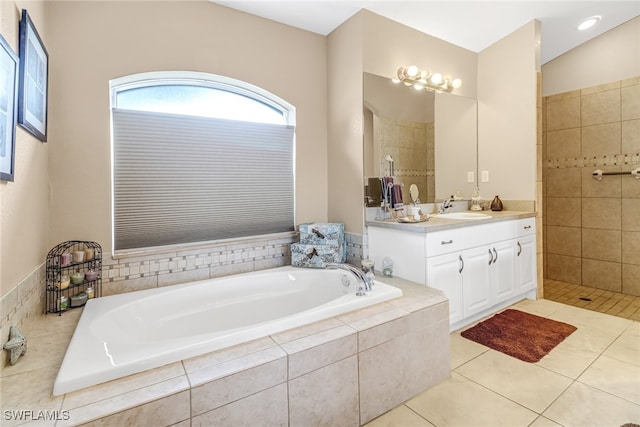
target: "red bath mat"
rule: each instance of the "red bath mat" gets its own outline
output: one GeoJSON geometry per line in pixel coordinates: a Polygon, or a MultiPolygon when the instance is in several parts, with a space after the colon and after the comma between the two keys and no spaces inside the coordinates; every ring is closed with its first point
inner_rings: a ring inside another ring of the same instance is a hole
{"type": "Polygon", "coordinates": [[[571,325],[512,309],[508,309],[462,332],[461,336],[498,351],[527,362],[537,362],[578,328],[571,325]]]}

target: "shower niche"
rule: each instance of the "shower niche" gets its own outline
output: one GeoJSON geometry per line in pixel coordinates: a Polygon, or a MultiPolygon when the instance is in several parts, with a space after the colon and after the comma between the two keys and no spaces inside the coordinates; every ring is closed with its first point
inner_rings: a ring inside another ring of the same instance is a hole
{"type": "Polygon", "coordinates": [[[59,244],[49,251],[46,261],[45,296],[45,313],[56,313],[60,315],[65,311],[75,308],[84,306],[89,299],[101,296],[102,286],[102,248],[97,242],[73,240],[64,242],[59,244]]]}

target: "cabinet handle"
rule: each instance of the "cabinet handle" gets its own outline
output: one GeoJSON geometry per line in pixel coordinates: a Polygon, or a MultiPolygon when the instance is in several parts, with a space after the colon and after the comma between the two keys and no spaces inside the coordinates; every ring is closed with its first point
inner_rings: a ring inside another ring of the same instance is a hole
{"type": "Polygon", "coordinates": [[[520,256],[522,252],[522,247],[520,243],[521,242],[517,242],[518,247],[518,251],[517,256],[520,256]]]}
{"type": "Polygon", "coordinates": [[[488,265],[491,265],[493,261],[493,255],[491,251],[491,249],[488,250],[489,256],[489,261],[488,265]]]}
{"type": "Polygon", "coordinates": [[[452,244],[453,242],[452,238],[451,240],[447,241],[441,241],[441,245],[443,245],[452,244]]]}
{"type": "Polygon", "coordinates": [[[524,226],[524,229],[527,230],[531,228],[531,225],[526,225],[528,226],[524,226]]]}
{"type": "Polygon", "coordinates": [[[496,250],[494,246],[493,251],[495,255],[495,257],[493,262],[496,263],[498,260],[498,255],[496,250]]]}
{"type": "Polygon", "coordinates": [[[459,260],[461,264],[459,271],[459,273],[463,273],[462,272],[464,268],[464,263],[463,259],[461,255],[459,255],[459,260]]]}

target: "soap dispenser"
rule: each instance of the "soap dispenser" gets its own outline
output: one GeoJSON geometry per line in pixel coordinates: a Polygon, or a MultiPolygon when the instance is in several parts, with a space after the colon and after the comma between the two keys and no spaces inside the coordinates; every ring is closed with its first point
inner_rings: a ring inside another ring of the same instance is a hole
{"type": "Polygon", "coordinates": [[[471,205],[470,210],[475,211],[482,211],[481,200],[482,199],[480,193],[479,188],[476,188],[473,193],[471,197],[472,204],[471,205]]]}
{"type": "Polygon", "coordinates": [[[494,211],[502,211],[503,209],[503,204],[498,195],[497,194],[491,203],[491,210],[494,211]]]}

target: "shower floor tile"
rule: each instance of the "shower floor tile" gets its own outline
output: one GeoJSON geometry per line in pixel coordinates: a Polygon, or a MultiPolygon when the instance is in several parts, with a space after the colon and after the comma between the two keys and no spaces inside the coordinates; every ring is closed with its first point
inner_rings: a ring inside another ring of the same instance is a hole
{"type": "Polygon", "coordinates": [[[544,284],[544,299],[563,303],[569,305],[633,320],[640,321],[640,297],[574,284],[553,280],[545,279],[544,284]]]}

